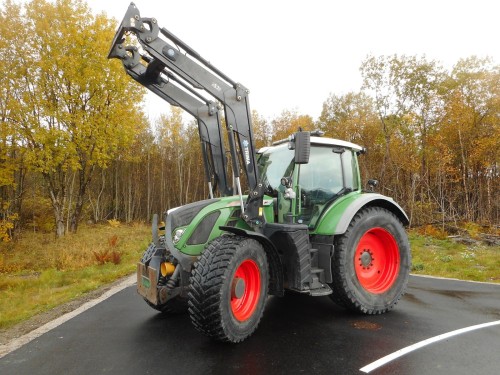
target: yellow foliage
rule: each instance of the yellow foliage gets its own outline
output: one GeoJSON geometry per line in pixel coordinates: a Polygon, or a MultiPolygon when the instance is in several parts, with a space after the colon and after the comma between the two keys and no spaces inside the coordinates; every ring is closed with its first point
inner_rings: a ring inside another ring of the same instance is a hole
{"type": "Polygon", "coordinates": [[[463,229],[465,229],[470,237],[477,239],[481,238],[480,237],[480,233],[482,232],[482,227],[479,225],[475,223],[469,222],[465,222],[467,223],[462,224],[463,229]]]}
{"type": "Polygon", "coordinates": [[[108,223],[111,227],[116,228],[120,226],[121,224],[119,220],[113,219],[109,219],[111,220],[107,220],[108,223]]]}
{"type": "Polygon", "coordinates": [[[93,15],[85,2],[69,0],[50,2],[43,0],[31,0],[22,6],[13,5],[9,0],[0,14],[0,56],[10,56],[2,62],[4,76],[0,84],[0,119],[7,118],[0,126],[0,186],[13,184],[12,176],[16,166],[10,163],[3,144],[22,145],[23,161],[29,171],[40,172],[47,187],[57,221],[67,221],[67,213],[81,214],[81,208],[65,207],[67,194],[72,188],[72,173],[78,173],[80,178],[76,180],[78,198],[70,201],[73,206],[82,201],[96,167],[105,169],[119,155],[125,154],[138,132],[146,122],[139,105],[145,92],[124,76],[120,62],[111,63],[106,57],[116,26],[115,22],[104,15],[93,15]]]}
{"type": "Polygon", "coordinates": [[[429,224],[422,227],[418,230],[419,233],[424,235],[427,236],[439,239],[444,239],[448,237],[448,233],[445,230],[441,229],[429,224]]]}
{"type": "Polygon", "coordinates": [[[312,118],[308,115],[300,115],[294,110],[290,111],[288,110],[284,110],[279,117],[273,120],[271,125],[272,129],[272,141],[276,141],[288,138],[288,136],[298,131],[299,127],[305,131],[309,131],[314,130],[314,123],[312,118]]]}
{"type": "Polygon", "coordinates": [[[9,242],[11,239],[10,231],[14,228],[14,222],[19,219],[18,218],[18,214],[11,214],[0,220],[0,241],[3,242],[9,242]]]}

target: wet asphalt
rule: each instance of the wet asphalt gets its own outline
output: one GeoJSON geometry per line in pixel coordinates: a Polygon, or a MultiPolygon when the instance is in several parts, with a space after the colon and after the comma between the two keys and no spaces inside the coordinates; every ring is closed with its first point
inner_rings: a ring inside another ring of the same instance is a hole
{"type": "MultiPolygon", "coordinates": [[[[411,276],[408,292],[392,312],[377,316],[366,316],[351,313],[337,306],[327,297],[312,297],[291,294],[282,298],[272,297],[268,300],[265,313],[258,329],[248,340],[236,345],[215,343],[199,333],[193,328],[187,315],[165,316],[148,307],[135,292],[135,286],[127,288],[6,356],[0,359],[0,375],[48,374],[118,374],[123,375],[166,374],[364,374],[360,369],[376,360],[403,348],[429,338],[462,328],[500,320],[500,285],[483,284],[411,276]]],[[[414,351],[373,370],[370,374],[500,374],[500,325],[495,325],[439,341],[414,351]]]]}

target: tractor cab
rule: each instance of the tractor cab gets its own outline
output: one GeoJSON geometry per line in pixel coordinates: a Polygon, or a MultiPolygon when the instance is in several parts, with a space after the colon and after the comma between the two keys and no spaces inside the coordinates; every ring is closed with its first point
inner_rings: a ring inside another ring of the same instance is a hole
{"type": "Polygon", "coordinates": [[[308,163],[296,163],[295,153],[286,142],[277,142],[273,147],[264,147],[258,151],[258,162],[259,174],[264,185],[266,194],[275,198],[275,222],[290,224],[294,223],[305,224],[311,229],[315,227],[322,213],[339,198],[352,192],[361,190],[357,156],[364,151],[362,147],[352,143],[334,139],[311,136],[310,141],[310,149],[308,163]]]}

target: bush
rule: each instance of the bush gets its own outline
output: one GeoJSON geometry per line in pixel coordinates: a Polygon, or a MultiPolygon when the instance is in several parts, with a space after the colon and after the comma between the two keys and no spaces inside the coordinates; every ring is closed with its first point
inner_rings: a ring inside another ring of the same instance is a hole
{"type": "Polygon", "coordinates": [[[433,225],[429,224],[419,228],[417,231],[420,234],[431,237],[443,240],[447,238],[448,237],[448,233],[444,230],[439,228],[437,228],[433,225]]]}

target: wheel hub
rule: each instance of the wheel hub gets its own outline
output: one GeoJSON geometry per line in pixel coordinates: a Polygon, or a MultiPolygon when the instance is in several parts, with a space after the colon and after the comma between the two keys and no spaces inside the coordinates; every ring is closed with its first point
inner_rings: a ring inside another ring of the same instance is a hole
{"type": "Polygon", "coordinates": [[[245,289],[246,285],[244,279],[243,279],[239,277],[235,277],[233,280],[232,284],[231,293],[231,298],[235,298],[238,299],[242,298],[245,292],[245,289]]]}
{"type": "Polygon", "coordinates": [[[360,261],[360,265],[364,268],[369,268],[374,265],[372,263],[374,259],[370,250],[366,249],[364,249],[359,259],[360,261]]]}

